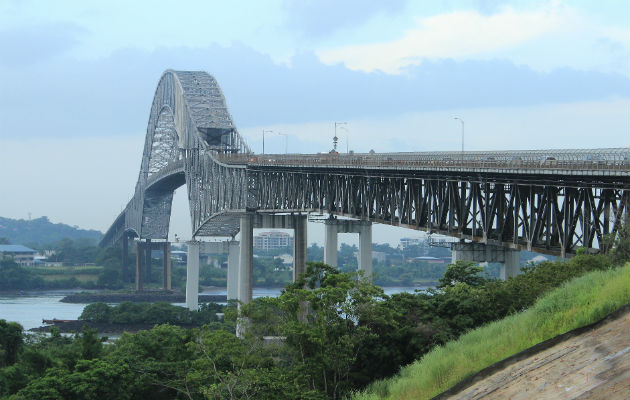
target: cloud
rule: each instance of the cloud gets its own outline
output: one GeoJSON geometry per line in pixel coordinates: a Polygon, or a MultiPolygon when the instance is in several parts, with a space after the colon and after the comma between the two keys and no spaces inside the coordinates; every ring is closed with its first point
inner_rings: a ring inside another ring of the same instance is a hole
{"type": "Polygon", "coordinates": [[[0,31],[0,65],[11,66],[21,66],[44,61],[64,53],[71,49],[79,43],[79,35],[86,33],[83,29],[74,24],[62,23],[54,23],[34,26],[5,29],[0,31]]]}
{"type": "Polygon", "coordinates": [[[236,125],[240,128],[272,124],[343,120],[370,117],[390,117],[414,111],[444,110],[468,107],[516,106],[597,100],[615,97],[628,98],[628,78],[618,74],[578,71],[569,68],[543,73],[503,60],[458,61],[452,60],[427,61],[419,65],[408,67],[405,75],[390,75],[379,72],[369,73],[349,70],[341,65],[324,65],[312,52],[295,56],[290,66],[275,64],[271,58],[240,45],[229,47],[214,46],[203,49],[164,48],[151,52],[128,49],[99,60],[81,61],[59,58],[47,63],[17,68],[0,68],[0,86],[12,96],[0,96],[0,118],[3,122],[0,138],[25,137],[85,137],[144,133],[155,88],[162,72],[169,68],[207,71],[215,76],[222,88],[236,125]]]}
{"type": "Polygon", "coordinates": [[[327,64],[342,63],[351,69],[370,72],[378,70],[391,74],[398,74],[406,67],[419,64],[424,60],[446,58],[463,59],[472,56],[499,51],[536,38],[553,31],[565,21],[559,12],[545,10],[518,12],[512,9],[504,9],[498,14],[484,15],[474,11],[460,11],[417,19],[417,26],[406,31],[403,37],[393,41],[335,48],[318,52],[320,59],[327,64]]]}
{"type": "Polygon", "coordinates": [[[299,32],[306,37],[320,37],[329,35],[340,29],[358,25],[378,14],[391,14],[402,10],[408,0],[346,0],[342,1],[334,0],[316,0],[294,1],[286,0],[283,5],[286,16],[286,25],[290,28],[299,32]]]}

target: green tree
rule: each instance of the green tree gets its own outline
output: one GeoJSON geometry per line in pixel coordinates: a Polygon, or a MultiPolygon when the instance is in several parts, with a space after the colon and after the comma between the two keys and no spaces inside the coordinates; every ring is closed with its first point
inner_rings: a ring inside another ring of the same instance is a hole
{"type": "Polygon", "coordinates": [[[487,281],[480,275],[483,270],[483,268],[479,266],[474,262],[468,261],[463,261],[459,260],[454,264],[450,264],[443,276],[439,281],[438,289],[456,285],[458,283],[465,283],[471,286],[479,286],[485,283],[487,281]]]}
{"type": "Polygon", "coordinates": [[[363,279],[357,279],[356,274],[344,273],[322,263],[308,263],[307,272],[293,284],[288,285],[286,290],[276,300],[268,299],[261,306],[255,302],[243,307],[244,315],[250,318],[251,326],[246,332],[260,334],[266,329],[269,333],[275,331],[286,338],[284,342],[288,351],[292,353],[292,361],[294,370],[306,378],[311,390],[318,391],[334,399],[340,398],[352,388],[350,373],[359,353],[367,339],[373,336],[370,322],[387,316],[378,306],[378,302],[385,297],[382,290],[363,279]],[[272,304],[278,308],[276,312],[270,311],[272,304]],[[258,324],[266,327],[263,331],[258,324]]]}
{"type": "Polygon", "coordinates": [[[23,344],[23,328],[20,324],[13,322],[8,322],[4,319],[0,319],[0,368],[14,364],[17,361],[19,352],[23,344]]]}

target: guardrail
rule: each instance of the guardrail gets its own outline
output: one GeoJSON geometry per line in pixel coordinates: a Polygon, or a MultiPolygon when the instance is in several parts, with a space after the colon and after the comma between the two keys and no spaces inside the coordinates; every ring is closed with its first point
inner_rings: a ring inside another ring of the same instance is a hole
{"type": "Polygon", "coordinates": [[[594,171],[599,170],[630,171],[630,150],[622,148],[612,149],[527,151],[483,152],[468,152],[464,153],[452,152],[416,153],[379,153],[341,154],[337,153],[301,154],[274,154],[264,155],[242,154],[220,155],[216,158],[226,164],[243,164],[255,166],[322,166],[390,168],[408,168],[419,167],[423,168],[492,169],[511,169],[575,170],[594,171]]]}

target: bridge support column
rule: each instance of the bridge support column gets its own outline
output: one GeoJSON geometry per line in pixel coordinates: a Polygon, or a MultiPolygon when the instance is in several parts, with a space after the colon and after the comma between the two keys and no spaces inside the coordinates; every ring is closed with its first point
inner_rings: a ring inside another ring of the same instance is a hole
{"type": "Polygon", "coordinates": [[[227,282],[227,300],[234,300],[238,299],[238,283],[239,265],[239,261],[240,251],[239,242],[233,240],[228,243],[228,259],[227,282]]]}
{"type": "Polygon", "coordinates": [[[187,308],[194,311],[198,310],[198,300],[199,278],[199,242],[195,241],[186,242],[188,247],[187,262],[186,291],[186,304],[187,308]]]}
{"type": "Polygon", "coordinates": [[[238,300],[244,304],[246,304],[250,302],[252,298],[253,276],[253,219],[252,215],[249,214],[241,216],[240,220],[240,249],[238,273],[238,300]]]}
{"type": "Polygon", "coordinates": [[[135,291],[143,291],[143,273],[144,247],[144,243],[140,241],[136,241],[136,263],[135,286],[135,291]]]}
{"type": "Polygon", "coordinates": [[[325,234],[324,257],[324,263],[334,267],[338,267],[338,227],[337,220],[330,219],[325,221],[325,234]]]}
{"type": "Polygon", "coordinates": [[[147,283],[151,281],[151,271],[152,263],[151,252],[152,250],[151,239],[147,238],[146,240],[145,247],[145,279],[147,283]]]}
{"type": "Polygon", "coordinates": [[[171,243],[167,241],[163,243],[163,290],[172,290],[171,277],[172,270],[171,257],[171,243]]]}
{"type": "Polygon", "coordinates": [[[502,280],[506,280],[511,277],[514,277],[518,275],[520,271],[520,250],[514,250],[510,249],[505,251],[504,261],[501,265],[500,273],[500,277],[502,280]]]}
{"type": "Polygon", "coordinates": [[[488,245],[481,243],[463,243],[454,243],[452,247],[452,263],[454,264],[459,260],[471,261],[480,263],[484,262],[501,263],[500,276],[502,280],[518,275],[520,268],[520,251],[500,246],[488,245]]]}
{"type": "Polygon", "coordinates": [[[123,282],[127,282],[128,276],[128,266],[129,250],[128,252],[129,239],[126,233],[124,233],[122,239],[122,255],[121,264],[122,262],[121,269],[121,279],[123,282]]]}
{"type": "Polygon", "coordinates": [[[293,218],[295,219],[294,226],[294,245],[293,280],[295,282],[302,275],[306,272],[306,263],[307,241],[307,219],[306,215],[295,215],[293,218]]]}
{"type": "Polygon", "coordinates": [[[359,231],[359,252],[358,267],[359,271],[363,271],[364,277],[371,280],[372,274],[372,226],[371,222],[365,222],[361,224],[359,231]]]}

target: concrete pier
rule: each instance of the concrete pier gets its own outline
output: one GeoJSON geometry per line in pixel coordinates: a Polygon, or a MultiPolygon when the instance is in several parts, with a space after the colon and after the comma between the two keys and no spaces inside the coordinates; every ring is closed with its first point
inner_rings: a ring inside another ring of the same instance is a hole
{"type": "Polygon", "coordinates": [[[229,242],[228,259],[227,284],[227,300],[233,300],[238,299],[238,287],[239,263],[240,251],[239,242],[234,240],[229,242]]]}
{"type": "Polygon", "coordinates": [[[325,221],[325,233],[324,262],[329,265],[336,267],[338,266],[338,233],[355,233],[359,234],[359,245],[358,270],[363,272],[365,277],[370,279],[372,274],[372,223],[368,221],[346,220],[340,220],[336,218],[330,218],[325,221]]]}
{"type": "Polygon", "coordinates": [[[152,260],[151,256],[152,256],[151,252],[152,250],[151,239],[146,239],[144,250],[145,252],[145,266],[144,270],[145,270],[144,280],[147,282],[151,282],[151,278],[152,260]]]}
{"type": "Polygon", "coordinates": [[[501,263],[500,278],[504,280],[519,274],[520,270],[520,251],[500,246],[492,245],[488,245],[481,243],[454,243],[452,247],[452,263],[461,260],[477,262],[484,262],[501,263]]]}
{"type": "Polygon", "coordinates": [[[365,279],[371,279],[372,273],[372,224],[363,224],[360,226],[359,241],[359,252],[358,267],[359,271],[363,271],[365,279]]]}
{"type": "Polygon", "coordinates": [[[136,262],[135,285],[135,291],[143,291],[143,262],[144,256],[143,258],[144,244],[140,241],[136,241],[136,262]]]}
{"type": "Polygon", "coordinates": [[[198,300],[199,278],[199,242],[195,241],[186,242],[188,247],[187,262],[186,294],[186,305],[189,310],[198,310],[198,300]]]}
{"type": "Polygon", "coordinates": [[[168,290],[172,290],[172,285],[171,278],[172,274],[171,253],[171,243],[167,241],[163,243],[163,285],[163,289],[168,290]]]}
{"type": "Polygon", "coordinates": [[[296,215],[292,217],[295,219],[294,226],[294,249],[293,272],[293,283],[302,275],[306,272],[306,263],[307,241],[307,219],[306,215],[296,215]]]}
{"type": "Polygon", "coordinates": [[[243,303],[246,304],[250,302],[252,298],[253,276],[253,217],[249,213],[240,217],[240,234],[241,238],[240,243],[240,249],[238,275],[238,300],[243,303]]]}
{"type": "Polygon", "coordinates": [[[325,223],[325,233],[324,256],[324,263],[331,266],[338,267],[338,227],[337,220],[326,220],[325,223]]]}

